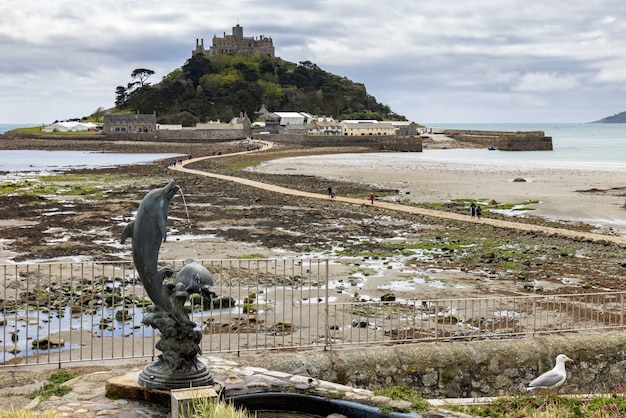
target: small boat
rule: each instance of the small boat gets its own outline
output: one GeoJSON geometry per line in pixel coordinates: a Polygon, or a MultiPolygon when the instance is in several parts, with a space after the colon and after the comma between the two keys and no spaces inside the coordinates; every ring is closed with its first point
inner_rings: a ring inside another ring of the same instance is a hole
{"type": "Polygon", "coordinates": [[[488,151],[489,150],[491,151],[496,150],[496,148],[492,146],[488,147],[488,151]]]}

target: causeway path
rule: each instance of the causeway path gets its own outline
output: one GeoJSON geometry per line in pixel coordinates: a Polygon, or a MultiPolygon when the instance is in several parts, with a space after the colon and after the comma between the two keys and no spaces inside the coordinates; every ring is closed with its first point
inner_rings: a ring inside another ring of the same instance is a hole
{"type": "MultiPolygon", "coordinates": [[[[626,237],[565,229],[490,218],[483,217],[479,220],[473,219],[468,215],[410,206],[390,202],[378,201],[372,205],[368,198],[350,198],[337,195],[332,200],[360,206],[374,206],[385,209],[414,214],[458,221],[479,223],[499,228],[504,228],[528,232],[534,232],[552,235],[557,235],[580,240],[611,242],[626,247],[626,237]]],[[[229,181],[257,188],[284,194],[315,199],[330,200],[332,199],[326,194],[306,192],[234,176],[230,176],[187,168],[184,166],[202,160],[242,154],[258,152],[272,148],[272,142],[256,141],[263,146],[257,150],[227,154],[206,156],[184,160],[169,168],[173,170],[229,181]]]]}

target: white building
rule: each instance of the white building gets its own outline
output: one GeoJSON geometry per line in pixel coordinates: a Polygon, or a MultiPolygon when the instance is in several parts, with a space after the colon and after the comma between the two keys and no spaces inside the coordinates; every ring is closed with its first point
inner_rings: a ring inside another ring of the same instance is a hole
{"type": "Polygon", "coordinates": [[[58,122],[48,125],[43,128],[43,132],[75,132],[95,130],[97,126],[95,123],[89,122],[81,122],[71,121],[69,122],[58,122]]]}
{"type": "Polygon", "coordinates": [[[299,125],[301,126],[310,124],[314,118],[314,116],[310,114],[303,112],[273,112],[273,114],[279,116],[280,120],[279,125],[283,126],[292,125],[299,125]]]}

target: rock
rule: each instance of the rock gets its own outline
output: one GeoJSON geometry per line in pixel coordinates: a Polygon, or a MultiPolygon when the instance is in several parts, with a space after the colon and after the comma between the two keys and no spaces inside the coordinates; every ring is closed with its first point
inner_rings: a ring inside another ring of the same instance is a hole
{"type": "Polygon", "coordinates": [[[223,297],[218,297],[212,300],[213,309],[214,308],[218,309],[221,308],[228,308],[236,306],[236,302],[232,297],[226,296],[223,297]]]}
{"type": "Polygon", "coordinates": [[[356,328],[366,328],[369,324],[369,322],[368,321],[364,319],[359,319],[361,320],[354,319],[352,322],[352,326],[356,328]]]}
{"type": "Polygon", "coordinates": [[[132,320],[132,316],[128,310],[126,309],[122,309],[117,311],[115,316],[116,320],[120,322],[124,322],[132,320]]]}
{"type": "Polygon", "coordinates": [[[39,339],[32,341],[32,349],[40,349],[44,350],[49,349],[61,347],[65,345],[64,339],[57,337],[50,336],[39,339]]]}

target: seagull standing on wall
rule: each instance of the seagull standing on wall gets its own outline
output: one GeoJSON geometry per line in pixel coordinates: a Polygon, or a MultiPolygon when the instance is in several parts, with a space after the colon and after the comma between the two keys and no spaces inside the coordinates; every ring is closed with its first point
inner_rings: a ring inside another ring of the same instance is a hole
{"type": "Polygon", "coordinates": [[[565,362],[573,362],[573,360],[563,354],[559,354],[556,358],[556,364],[553,369],[544,373],[529,383],[526,389],[530,391],[539,388],[549,388],[547,389],[557,388],[565,382],[567,375],[565,367],[565,362]]]}

